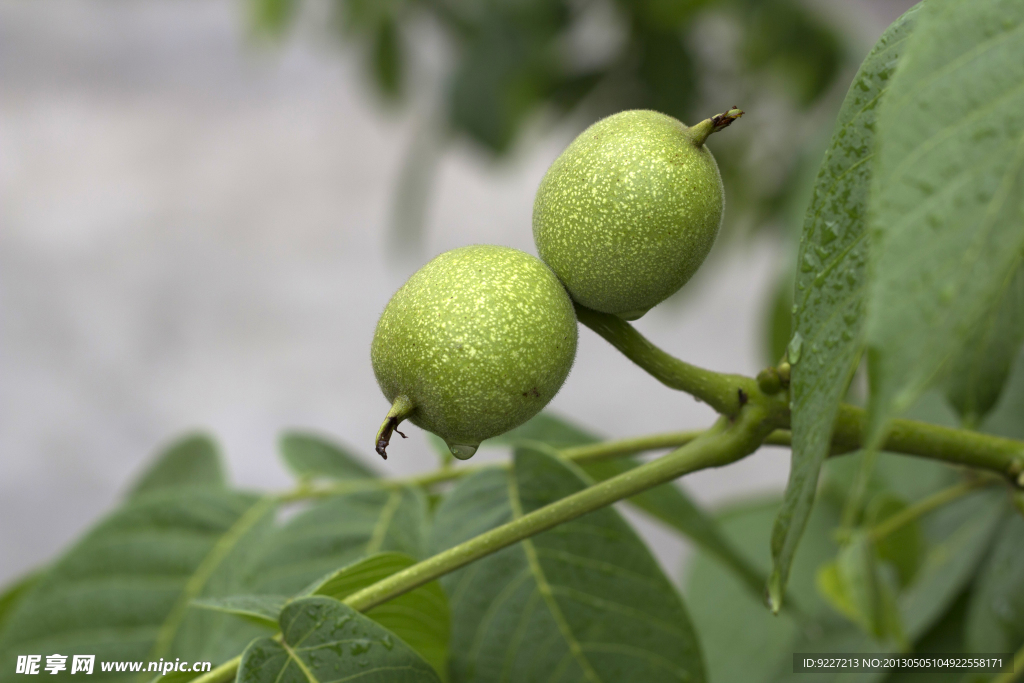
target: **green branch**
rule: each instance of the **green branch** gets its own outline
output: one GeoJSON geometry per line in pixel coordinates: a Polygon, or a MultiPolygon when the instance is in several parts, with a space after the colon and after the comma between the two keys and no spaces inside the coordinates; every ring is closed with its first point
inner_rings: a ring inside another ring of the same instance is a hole
{"type": "MultiPolygon", "coordinates": [[[[961,429],[956,429],[908,419],[894,419],[880,450],[902,453],[995,472],[1009,478],[1019,485],[1024,485],[1021,475],[1024,471],[1024,442],[961,429]]],[[[840,406],[833,433],[833,446],[842,451],[855,450],[863,446],[867,423],[867,414],[865,410],[845,404],[840,406]]]]}
{"type": "MultiPolygon", "coordinates": [[[[707,403],[723,415],[733,415],[739,407],[738,395],[741,390],[751,400],[756,400],[778,407],[786,393],[782,393],[769,397],[762,393],[754,380],[743,376],[719,373],[693,366],[676,358],[656,347],[628,323],[614,316],[597,312],[577,306],[579,320],[608,341],[642,369],[667,386],[684,391],[707,403]]],[[[1024,442],[906,419],[892,420],[890,431],[882,446],[882,450],[913,455],[996,472],[1024,487],[1024,442]]],[[[867,424],[866,410],[843,404],[840,408],[834,428],[832,453],[839,454],[861,448],[867,424]]],[[[789,414],[787,409],[773,413],[778,428],[789,428],[789,414]]]]}
{"type": "Polygon", "coordinates": [[[632,496],[696,470],[728,464],[748,455],[759,447],[768,433],[765,411],[757,406],[749,406],[734,422],[724,417],[712,428],[690,443],[660,458],[580,491],[462,543],[349,596],[344,602],[362,612],[490,554],[570,520],[632,496]]]}
{"type": "Polygon", "coordinates": [[[742,404],[740,389],[748,396],[760,391],[755,381],[745,376],[723,374],[697,367],[678,359],[656,347],[627,322],[616,316],[591,310],[576,304],[576,311],[579,321],[600,335],[636,364],[666,386],[683,391],[706,403],[722,415],[732,416],[738,413],[742,404]]]}
{"type": "Polygon", "coordinates": [[[920,500],[881,522],[870,531],[870,535],[873,541],[878,541],[901,528],[905,525],[979,488],[993,483],[980,478],[966,481],[938,491],[920,500]]]}
{"type": "MultiPolygon", "coordinates": [[[[508,462],[495,465],[468,466],[453,468],[442,468],[424,475],[406,478],[386,479],[349,480],[321,486],[305,483],[276,497],[277,502],[287,502],[349,494],[369,490],[394,490],[412,486],[427,488],[437,484],[458,480],[482,470],[494,467],[509,467],[508,462]]],[[[562,458],[578,463],[587,463],[628,456],[666,448],[677,448],[693,441],[704,434],[704,429],[662,433],[563,448],[558,450],[562,458]]],[[[775,430],[764,441],[765,445],[788,446],[792,443],[790,433],[785,430],[775,430]]]]}

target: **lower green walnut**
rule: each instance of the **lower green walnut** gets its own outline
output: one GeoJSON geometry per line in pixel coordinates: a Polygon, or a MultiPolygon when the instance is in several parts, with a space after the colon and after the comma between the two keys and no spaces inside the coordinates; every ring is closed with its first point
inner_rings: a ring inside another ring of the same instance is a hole
{"type": "Polygon", "coordinates": [[[543,262],[529,254],[507,247],[476,245],[453,250],[436,257],[413,275],[390,300],[378,323],[371,347],[371,359],[377,381],[392,407],[377,436],[377,452],[386,459],[386,448],[396,427],[405,419],[443,438],[454,456],[465,460],[473,455],[482,440],[501,434],[532,418],[552,399],[564,382],[574,361],[577,343],[577,325],[572,302],[559,280],[543,262]]]}
{"type": "Polygon", "coordinates": [[[597,122],[580,134],[549,168],[540,185],[534,204],[533,231],[540,257],[557,273],[575,301],[589,308],[633,320],[681,288],[699,268],[715,242],[724,210],[724,192],[716,161],[704,143],[709,135],[726,127],[744,112],[734,109],[689,127],[666,114],[642,110],[621,112],[597,122]]]}

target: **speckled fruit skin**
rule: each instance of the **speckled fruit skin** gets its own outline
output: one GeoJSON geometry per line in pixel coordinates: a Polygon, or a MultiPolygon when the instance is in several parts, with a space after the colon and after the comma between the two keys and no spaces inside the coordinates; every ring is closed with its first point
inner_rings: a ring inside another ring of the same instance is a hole
{"type": "Polygon", "coordinates": [[[724,206],[724,193],[720,174],[712,153],[703,145],[695,145],[686,135],[687,127],[674,118],[654,111],[637,110],[618,113],[595,123],[576,138],[546,172],[536,196],[533,215],[533,231],[539,254],[564,283],[574,300],[589,308],[634,319],[671,295],[691,278],[712,248],[721,223],[724,206]]]}
{"type": "Polygon", "coordinates": [[[414,274],[389,301],[378,323],[371,347],[372,364],[379,385],[389,402],[404,394],[416,405],[409,418],[413,423],[440,436],[449,444],[473,445],[518,426],[540,411],[555,396],[571,369],[577,348],[577,323],[570,298],[552,271],[536,257],[508,247],[473,245],[442,253],[414,274]]]}

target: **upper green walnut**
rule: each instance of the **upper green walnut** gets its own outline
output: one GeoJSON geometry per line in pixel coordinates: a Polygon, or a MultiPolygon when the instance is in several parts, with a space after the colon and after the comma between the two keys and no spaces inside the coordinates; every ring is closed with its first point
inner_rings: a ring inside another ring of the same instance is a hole
{"type": "Polygon", "coordinates": [[[566,378],[574,361],[577,343],[577,325],[572,302],[554,273],[538,258],[508,247],[473,245],[442,253],[414,274],[389,301],[377,325],[371,348],[372,364],[378,383],[393,407],[378,435],[377,451],[386,458],[385,448],[395,427],[405,418],[443,438],[456,458],[471,458],[481,440],[507,432],[535,415],[554,397],[566,378]]]}
{"type": "Polygon", "coordinates": [[[721,223],[724,206],[723,186],[715,159],[704,144],[708,135],[727,126],[743,112],[734,109],[689,128],[674,118],[654,111],[624,111],[597,122],[580,134],[549,168],[542,181],[534,204],[533,231],[539,254],[564,283],[574,300],[589,308],[634,320],[671,295],[691,278],[712,248],[721,223]]]}

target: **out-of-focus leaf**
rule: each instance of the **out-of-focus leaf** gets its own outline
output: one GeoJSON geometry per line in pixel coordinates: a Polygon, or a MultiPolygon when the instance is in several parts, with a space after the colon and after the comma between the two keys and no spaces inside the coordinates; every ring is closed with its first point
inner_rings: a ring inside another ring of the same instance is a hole
{"type": "MultiPolygon", "coordinates": [[[[696,638],[680,598],[643,543],[613,508],[605,508],[561,525],[483,559],[441,580],[451,599],[453,617],[452,676],[454,681],[542,680],[663,681],[704,681],[704,669],[696,638]]],[[[486,470],[461,482],[440,506],[434,528],[434,547],[439,551],[585,488],[585,482],[553,454],[545,450],[517,449],[514,471],[486,470]]]]}
{"type": "Polygon", "coordinates": [[[159,674],[150,679],[147,683],[186,683],[202,675],[202,673],[189,671],[172,671],[165,674],[159,674]]]}
{"type": "Polygon", "coordinates": [[[779,609],[791,562],[812,505],[821,464],[828,455],[833,421],[860,357],[861,343],[862,292],[867,251],[865,223],[876,115],[916,19],[917,9],[907,12],[885,32],[859,69],[840,111],[832,141],[819,170],[812,201],[808,207],[798,256],[793,337],[789,345],[789,360],[792,365],[791,397],[793,441],[793,456],[785,500],[772,536],[773,570],[769,583],[769,597],[774,611],[779,609]]]}
{"type": "Polygon", "coordinates": [[[995,406],[1009,376],[1012,364],[1020,351],[1024,335],[1024,266],[1018,265],[1006,284],[998,303],[978,324],[957,356],[951,361],[949,385],[947,396],[967,426],[976,426],[995,406]]]}
{"type": "MultiPolygon", "coordinates": [[[[447,598],[438,581],[432,581],[369,610],[365,614],[397,636],[410,646],[434,668],[442,680],[448,680],[447,670],[448,646],[451,630],[451,617],[447,598]]],[[[368,556],[334,572],[307,589],[306,595],[320,595],[341,600],[358,591],[416,564],[415,558],[389,551],[368,556]]]]}
{"type": "MultiPolygon", "coordinates": [[[[838,522],[838,512],[825,501],[816,504],[806,534],[793,563],[793,580],[788,594],[800,612],[785,610],[774,616],[766,609],[762,599],[746,591],[733,574],[721,571],[718,560],[700,550],[691,562],[684,585],[688,606],[704,650],[709,680],[713,683],[762,683],[773,679],[778,670],[792,669],[793,644],[811,617],[815,625],[820,615],[828,612],[828,608],[815,591],[814,578],[817,568],[834,556],[837,548],[830,531],[838,522]]],[[[721,512],[716,518],[730,541],[738,548],[762,571],[767,571],[771,563],[768,544],[773,521],[778,509],[778,501],[741,504],[721,512]]]]}
{"type": "Polygon", "coordinates": [[[279,622],[284,642],[266,638],[256,640],[245,650],[237,675],[237,683],[315,683],[319,681],[387,681],[391,683],[440,683],[434,669],[410,647],[379,624],[335,599],[323,597],[311,597],[294,601],[283,609],[279,622]]]}
{"type": "Polygon", "coordinates": [[[798,101],[806,106],[816,100],[833,81],[842,62],[842,44],[836,32],[809,12],[806,6],[791,0],[744,0],[741,4],[745,10],[742,17],[745,28],[743,51],[747,65],[755,69],[766,69],[775,72],[790,84],[798,101]]]}
{"type": "Polygon", "coordinates": [[[1016,652],[1024,642],[1024,516],[1019,512],[1008,516],[999,529],[993,549],[978,573],[965,625],[965,638],[968,651],[979,652],[1016,652]]]}
{"type": "Polygon", "coordinates": [[[366,556],[385,551],[399,552],[415,557],[424,556],[428,517],[426,500],[421,489],[403,488],[390,491],[368,491],[330,498],[313,504],[270,533],[264,543],[264,550],[259,560],[249,571],[250,577],[246,593],[294,594],[326,574],[366,556]]]}
{"type": "Polygon", "coordinates": [[[191,602],[194,607],[228,613],[258,622],[275,628],[282,609],[289,600],[288,596],[268,595],[237,595],[227,597],[196,599],[191,602]]]}
{"type": "Polygon", "coordinates": [[[994,307],[1024,248],[1024,4],[1002,0],[930,0],[921,7],[918,23],[878,116],[880,144],[875,158],[871,198],[873,278],[868,290],[866,323],[871,390],[868,431],[869,443],[879,443],[890,420],[907,409],[968,342],[980,319],[994,307]]]}
{"type": "Polygon", "coordinates": [[[0,596],[0,633],[2,633],[10,615],[14,610],[21,599],[35,584],[43,574],[40,570],[27,575],[18,580],[8,587],[0,596]]]}
{"type": "Polygon", "coordinates": [[[917,639],[933,626],[976,573],[977,567],[989,549],[994,533],[1007,511],[1005,496],[1001,491],[979,491],[940,508],[925,518],[923,525],[929,548],[914,581],[901,595],[898,602],[906,631],[911,640],[917,639]]]}
{"type": "Polygon", "coordinates": [[[527,441],[541,442],[557,449],[590,444],[603,440],[575,424],[548,412],[542,412],[519,427],[499,436],[486,440],[482,446],[514,445],[527,441]]]}
{"type": "Polygon", "coordinates": [[[1011,370],[1004,389],[999,400],[982,425],[981,431],[1011,438],[1024,439],[1024,421],[1020,417],[1024,412],[1024,349],[1022,349],[1012,365],[1011,370]]]}
{"type": "Polygon", "coordinates": [[[822,593],[834,607],[878,640],[891,640],[905,647],[905,638],[892,593],[879,572],[874,544],[868,532],[859,531],[854,533],[840,552],[836,561],[822,567],[817,575],[817,584],[822,593]]]}
{"type": "MultiPolygon", "coordinates": [[[[750,562],[724,535],[715,520],[702,509],[675,483],[669,482],[627,499],[628,503],[675,529],[718,559],[741,578],[748,589],[756,596],[762,595],[766,577],[764,573],[750,562]]],[[[581,469],[598,482],[629,471],[642,464],[634,458],[619,458],[582,464],[581,469]]]]}
{"type": "MultiPolygon", "coordinates": [[[[238,567],[247,565],[258,550],[272,519],[273,500],[202,487],[177,487],[135,498],[96,526],[37,580],[14,607],[0,636],[0,661],[12,663],[15,655],[35,652],[95,654],[99,661],[136,661],[180,658],[218,662],[235,655],[252,637],[266,632],[229,615],[189,607],[192,599],[236,594],[244,590],[238,567]]],[[[98,681],[124,678],[123,673],[98,671],[93,674],[98,681]]],[[[13,679],[14,666],[0,668],[0,680],[13,679]]]]}
{"type": "Polygon", "coordinates": [[[372,50],[372,56],[373,70],[378,87],[385,95],[391,98],[397,98],[401,93],[403,82],[402,48],[400,30],[393,17],[387,17],[379,23],[373,39],[372,50]]]}
{"type": "Polygon", "coordinates": [[[256,33],[267,37],[278,38],[284,35],[291,26],[298,10],[298,0],[248,0],[251,27],[256,33]]]}
{"type": "Polygon", "coordinates": [[[508,150],[528,115],[536,109],[559,80],[559,71],[554,60],[553,39],[566,20],[564,5],[553,2],[533,2],[516,5],[490,4],[491,12],[482,15],[472,34],[463,41],[461,57],[453,75],[450,88],[448,116],[452,129],[464,133],[484,147],[499,154],[508,150]]]}
{"type": "Polygon", "coordinates": [[[215,443],[210,437],[204,434],[191,434],[176,441],[159,454],[155,462],[138,478],[129,495],[133,497],[159,489],[180,486],[206,486],[223,488],[226,482],[219,452],[215,443]]]}
{"type": "MultiPolygon", "coordinates": [[[[891,564],[895,570],[901,586],[906,586],[912,581],[922,561],[925,548],[919,523],[915,518],[875,542],[875,548],[879,559],[891,564]]],[[[905,510],[908,506],[903,500],[889,493],[881,493],[872,498],[865,515],[865,525],[870,528],[876,527],[887,519],[905,510]]]]}
{"type": "Polygon", "coordinates": [[[638,50],[637,76],[645,91],[640,106],[657,110],[681,120],[689,118],[690,111],[697,94],[697,68],[691,55],[678,31],[650,30],[645,27],[635,27],[640,32],[632,39],[638,50]]]}
{"type": "MultiPolygon", "coordinates": [[[[956,654],[965,652],[963,633],[963,628],[969,594],[965,590],[954,602],[937,623],[914,644],[914,653],[943,653],[956,654]]],[[[900,669],[885,677],[885,683],[981,683],[958,671],[916,671],[912,669],[900,669]]]]}
{"type": "Polygon", "coordinates": [[[312,433],[292,431],[282,435],[279,442],[279,449],[288,468],[297,475],[302,477],[336,479],[338,480],[374,478],[378,475],[357,456],[346,449],[312,433]]]}

